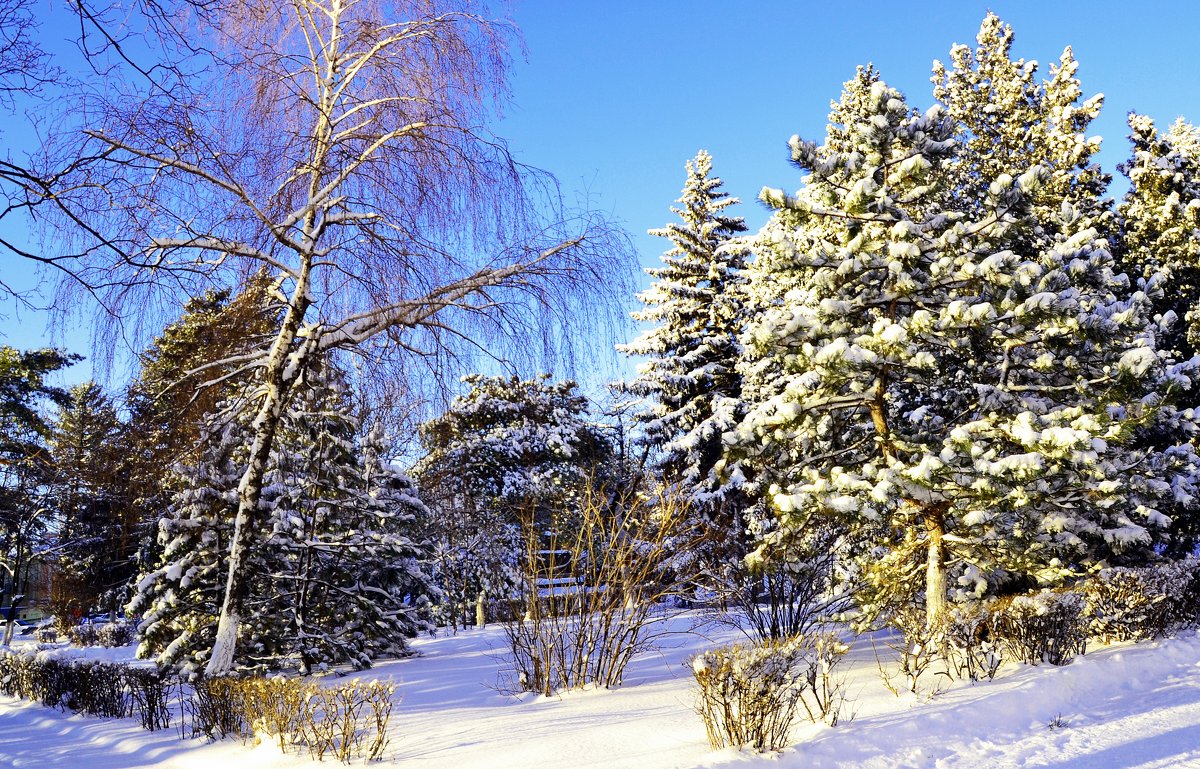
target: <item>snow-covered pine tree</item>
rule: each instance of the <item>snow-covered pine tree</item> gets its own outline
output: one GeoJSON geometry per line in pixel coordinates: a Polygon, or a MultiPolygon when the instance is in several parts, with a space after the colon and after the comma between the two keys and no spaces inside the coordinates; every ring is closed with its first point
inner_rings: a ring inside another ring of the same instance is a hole
{"type": "Polygon", "coordinates": [[[1160,290],[1155,281],[1130,294],[1097,231],[1087,228],[1030,253],[1022,250],[1038,241],[1037,195],[1054,172],[1035,164],[1016,177],[1001,172],[987,184],[983,201],[961,199],[955,164],[958,128],[939,106],[919,115],[869,70],[860,69],[833,113],[829,140],[822,146],[792,138],[793,161],[807,177],[797,195],[766,189],[761,198],[778,212],[760,234],[750,282],[751,302],[765,308],[746,331],[743,369],[754,407],[736,433],[734,450],[753,468],[784,467],[771,492],[780,520],[762,553],[826,518],[841,521],[858,538],[867,584],[868,615],[924,594],[927,621],[934,624],[952,594],[981,594],[1000,581],[1052,583],[1149,544],[1167,522],[1160,507],[1193,494],[1197,459],[1188,440],[1197,426],[1171,404],[1172,395],[1189,384],[1190,366],[1173,365],[1158,351],[1147,292],[1160,290]],[[1152,421],[1176,431],[1178,444],[1161,451],[1132,445],[1134,433],[1152,421]]]}
{"type": "Polygon", "coordinates": [[[1200,130],[1179,119],[1164,133],[1159,133],[1151,118],[1131,113],[1129,120],[1132,157],[1120,167],[1130,180],[1130,187],[1119,208],[1122,234],[1122,260],[1133,275],[1144,278],[1161,273],[1172,287],[1157,304],[1162,312],[1171,312],[1181,320],[1168,337],[1169,347],[1190,358],[1200,347],[1200,130]]]}
{"type": "Polygon", "coordinates": [[[518,523],[529,516],[547,528],[571,513],[581,486],[603,471],[612,451],[599,431],[589,422],[589,403],[572,381],[553,383],[545,373],[531,379],[473,374],[462,379],[469,391],[455,399],[444,414],[423,424],[419,431],[426,454],[413,469],[422,497],[431,506],[437,580],[447,597],[448,622],[467,624],[458,612],[465,604],[482,603],[486,596],[507,595],[516,582],[521,539],[518,523]]]}
{"type": "MultiPolygon", "coordinates": [[[[263,502],[270,528],[251,551],[252,575],[249,608],[237,649],[240,663],[277,666],[294,660],[305,673],[339,663],[365,667],[377,656],[403,652],[406,638],[427,627],[426,610],[435,593],[426,574],[417,540],[427,513],[406,477],[387,464],[377,430],[362,436],[343,383],[326,361],[322,368],[306,371],[288,409],[269,465],[263,502]]],[[[204,665],[215,635],[214,618],[225,588],[220,567],[226,556],[236,507],[238,470],[248,443],[248,411],[242,398],[231,398],[211,419],[199,464],[179,469],[181,490],[159,528],[164,554],[159,566],[141,578],[129,611],[145,613],[139,628],[141,656],[156,655],[161,664],[193,671],[204,665]]]]}
{"type": "MultiPolygon", "coordinates": [[[[1129,116],[1133,156],[1119,167],[1128,177],[1131,185],[1118,209],[1120,225],[1118,260],[1130,276],[1145,279],[1157,275],[1167,289],[1152,299],[1155,311],[1165,319],[1160,346],[1186,360],[1200,352],[1200,130],[1179,119],[1160,135],[1151,119],[1135,114],[1129,116]]],[[[1200,498],[1171,511],[1172,524],[1164,555],[1183,558],[1193,553],[1200,542],[1200,498]]],[[[1177,437],[1162,430],[1147,435],[1144,439],[1156,445],[1170,445],[1177,437]]],[[[1195,404],[1200,393],[1200,383],[1193,376],[1193,386],[1183,397],[1184,402],[1195,404]]]]}
{"type": "Polygon", "coordinates": [[[140,551],[138,557],[143,570],[157,562],[159,554],[156,538],[158,520],[165,515],[178,488],[171,484],[179,478],[168,471],[175,465],[195,466],[200,460],[198,453],[205,444],[199,439],[222,397],[251,379],[248,373],[210,367],[213,361],[236,355],[259,341],[279,321],[269,281],[262,273],[251,277],[240,291],[209,291],[189,301],[180,317],[164,329],[140,357],[141,368],[125,394],[128,419],[120,438],[124,455],[121,473],[127,480],[127,509],[123,516],[131,521],[140,551]],[[208,381],[221,381],[221,386],[203,386],[208,381]]]}
{"type": "Polygon", "coordinates": [[[626,388],[646,401],[635,417],[643,432],[638,440],[653,450],[651,464],[665,482],[676,486],[702,519],[704,535],[696,545],[697,571],[711,573],[745,554],[742,514],[746,496],[738,491],[739,479],[720,478],[715,470],[723,452],[722,436],[742,419],[740,376],[735,368],[740,352],[738,337],[745,322],[743,290],[747,246],[736,238],[747,229],[742,218],[730,216],[726,209],[740,202],[722,190],[722,181],[712,175],[712,157],[703,150],[686,163],[686,181],[674,211],[679,220],[649,233],[669,240],[673,247],[661,256],[663,266],[645,269],[654,282],[637,297],[646,308],[633,313],[633,319],[652,325],[633,342],[617,347],[624,353],[645,358],[638,366],[638,375],[626,388]]]}
{"type": "MultiPolygon", "coordinates": [[[[236,509],[236,483],[240,474],[238,461],[245,445],[245,420],[238,417],[242,404],[234,397],[224,403],[225,408],[208,415],[201,437],[199,459],[193,464],[174,467],[168,479],[178,490],[158,523],[157,548],[161,555],[136,579],[134,595],[126,608],[127,615],[138,618],[138,657],[154,657],[159,665],[193,673],[201,670],[215,639],[215,618],[220,609],[223,589],[221,567],[228,552],[232,510],[236,509]]],[[[256,563],[256,574],[270,566],[256,563]]]]}
{"type": "Polygon", "coordinates": [[[952,46],[949,67],[936,60],[933,67],[934,96],[955,123],[959,147],[946,170],[955,177],[951,188],[957,205],[977,217],[985,216],[991,183],[1003,174],[1015,178],[1040,165],[1044,172],[1040,186],[1027,192],[1031,222],[1017,237],[1031,241],[1028,247],[1043,248],[1060,236],[1068,236],[1092,227],[1102,236],[1110,236],[1114,228],[1110,202],[1104,196],[1110,178],[1092,159],[1101,147],[1100,137],[1087,137],[1087,130],[1103,106],[1102,94],[1084,100],[1082,86],[1076,75],[1079,66],[1069,45],[1051,67],[1049,80],[1037,79],[1038,62],[1011,58],[1014,30],[990,12],[981,24],[975,49],[962,45],[952,46]]]}
{"type": "Polygon", "coordinates": [[[344,662],[367,668],[373,658],[404,652],[407,638],[429,627],[430,598],[438,596],[425,569],[423,548],[415,540],[427,527],[428,510],[417,497],[411,480],[387,463],[382,431],[378,426],[362,434],[340,376],[328,366],[308,372],[277,437],[276,459],[268,473],[270,535],[262,546],[281,567],[270,575],[270,588],[248,602],[264,615],[262,622],[249,621],[259,635],[250,639],[253,647],[271,657],[298,656],[302,674],[344,662]]]}

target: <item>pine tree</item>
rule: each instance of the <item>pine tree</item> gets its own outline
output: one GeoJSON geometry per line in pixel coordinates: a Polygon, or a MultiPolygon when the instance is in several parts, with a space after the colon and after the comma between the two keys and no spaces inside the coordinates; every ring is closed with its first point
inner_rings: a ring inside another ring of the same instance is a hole
{"type": "MultiPolygon", "coordinates": [[[[47,538],[54,534],[45,491],[53,477],[54,469],[48,444],[51,430],[44,417],[43,407],[49,403],[64,409],[71,400],[68,392],[47,382],[48,376],[78,361],[80,357],[50,348],[24,351],[0,344],[0,589],[0,609],[9,620],[15,620],[18,611],[23,608],[31,567],[39,551],[49,545],[47,538]]],[[[5,645],[11,640],[14,626],[11,621],[4,625],[3,638],[5,645]]]]}
{"type": "Polygon", "coordinates": [[[64,611],[85,611],[102,606],[114,610],[128,599],[128,583],[133,575],[136,546],[124,496],[125,484],[118,468],[120,459],[118,438],[122,427],[112,400],[95,382],[87,382],[70,389],[70,404],[61,409],[53,426],[50,443],[55,469],[49,493],[56,517],[58,545],[55,551],[58,568],[56,614],[62,615],[64,611]]]}
{"type": "MultiPolygon", "coordinates": [[[[1133,156],[1119,168],[1128,176],[1131,185],[1118,209],[1120,224],[1118,260],[1131,276],[1140,280],[1157,279],[1166,289],[1152,297],[1155,313],[1163,319],[1160,346],[1184,360],[1194,358],[1200,350],[1200,131],[1179,119],[1161,136],[1149,118],[1134,114],[1129,117],[1133,156]]],[[[1178,505],[1171,512],[1172,523],[1165,553],[1168,557],[1185,557],[1193,554],[1200,539],[1200,499],[1178,505]]],[[[1167,448],[1178,439],[1172,433],[1161,430],[1148,433],[1143,439],[1149,444],[1167,448]]],[[[1200,385],[1193,376],[1193,384],[1182,397],[1185,402],[1196,403],[1200,385]]]]}
{"type": "Polygon", "coordinates": [[[1148,294],[1160,289],[1154,282],[1130,294],[1096,228],[1064,228],[1047,238],[1039,209],[1056,172],[1039,164],[978,181],[982,197],[961,196],[960,127],[938,106],[920,115],[868,69],[846,85],[825,146],[792,138],[793,163],[808,177],[797,195],[764,189],[763,200],[778,211],[760,235],[750,283],[751,302],[765,308],[746,331],[743,369],[753,408],[738,430],[736,451],[744,464],[775,472],[771,496],[780,518],[762,553],[830,519],[849,527],[862,549],[869,615],[924,593],[927,621],[935,624],[950,595],[980,594],[1004,582],[1051,584],[1110,560],[1145,552],[1168,522],[1161,508],[1193,494],[1197,459],[1188,441],[1197,426],[1170,403],[1192,372],[1158,351],[1148,294]],[[1137,447],[1133,437],[1151,423],[1175,431],[1178,443],[1165,450],[1137,447]]]}
{"type": "Polygon", "coordinates": [[[665,481],[677,486],[704,519],[706,535],[697,545],[701,571],[712,571],[744,554],[741,508],[745,506],[736,481],[720,478],[715,469],[723,453],[722,435],[741,420],[741,382],[736,366],[740,351],[738,337],[745,319],[743,292],[746,246],[735,238],[747,229],[741,218],[727,215],[726,209],[740,202],[723,191],[721,179],[712,176],[712,157],[703,150],[686,164],[686,181],[677,207],[671,208],[680,220],[649,233],[670,240],[673,247],[661,256],[663,266],[645,270],[654,279],[649,289],[637,297],[646,308],[633,314],[634,319],[653,326],[631,343],[617,347],[626,354],[645,357],[628,389],[647,400],[637,418],[643,432],[639,440],[654,450],[653,466],[665,481]]]}
{"type": "Polygon", "coordinates": [[[1122,260],[1133,276],[1145,279],[1160,273],[1171,288],[1157,305],[1162,313],[1170,313],[1179,319],[1167,338],[1167,346],[1188,359],[1200,349],[1200,130],[1178,119],[1165,133],[1160,134],[1150,118],[1132,113],[1129,117],[1133,157],[1120,167],[1130,180],[1130,187],[1119,209],[1122,227],[1122,260]]]}
{"type": "Polygon", "coordinates": [[[249,380],[249,372],[208,367],[211,362],[231,357],[253,345],[274,326],[276,316],[269,282],[261,274],[251,278],[240,292],[210,291],[188,302],[179,319],[166,327],[142,355],[140,371],[125,395],[129,418],[119,438],[125,458],[121,472],[127,480],[128,517],[134,526],[134,537],[139,543],[139,559],[144,569],[157,560],[156,528],[159,518],[165,515],[178,488],[170,484],[179,478],[168,471],[176,464],[193,465],[199,462],[205,425],[224,396],[249,380]]]}
{"type": "Polygon", "coordinates": [[[531,521],[546,530],[569,518],[581,485],[597,481],[595,474],[603,472],[611,452],[604,438],[588,421],[589,405],[572,381],[552,383],[545,374],[529,379],[470,375],[462,379],[469,391],[455,399],[448,411],[419,428],[426,454],[413,468],[422,496],[432,508],[432,527],[439,582],[449,601],[447,622],[459,623],[458,606],[506,593],[516,583],[522,521],[531,521]]]}
{"type": "MultiPolygon", "coordinates": [[[[409,480],[386,462],[379,432],[361,433],[341,378],[327,366],[307,371],[285,416],[268,472],[263,501],[269,528],[251,550],[252,578],[248,613],[237,648],[240,663],[279,666],[293,660],[304,674],[339,663],[365,667],[379,655],[404,653],[407,638],[427,627],[427,608],[436,593],[426,575],[420,536],[427,513],[409,480]]],[[[157,655],[159,663],[194,671],[204,664],[215,637],[215,617],[225,588],[221,567],[227,554],[237,499],[236,485],[250,429],[244,398],[229,401],[211,417],[201,462],[181,469],[175,503],[161,523],[162,562],[142,578],[130,610],[146,612],[139,627],[141,656],[157,655]]]]}
{"type": "Polygon", "coordinates": [[[951,68],[935,60],[933,70],[934,96],[955,124],[959,148],[945,170],[955,178],[946,188],[956,205],[979,217],[986,213],[990,184],[1003,174],[1016,178],[1038,165],[1045,171],[1038,188],[1026,192],[1032,224],[1016,237],[1032,248],[1043,248],[1060,236],[1068,237],[1087,228],[1095,228],[1101,236],[1111,236],[1114,228],[1110,202],[1104,196],[1110,178],[1092,160],[1100,148],[1100,137],[1087,137],[1087,130],[1103,106],[1102,94],[1084,100],[1082,86],[1076,75],[1079,66],[1069,45],[1051,68],[1049,80],[1037,80],[1038,62],[1010,58],[1014,36],[1012,28],[990,12],[981,24],[975,49],[958,44],[950,52],[951,68]]]}

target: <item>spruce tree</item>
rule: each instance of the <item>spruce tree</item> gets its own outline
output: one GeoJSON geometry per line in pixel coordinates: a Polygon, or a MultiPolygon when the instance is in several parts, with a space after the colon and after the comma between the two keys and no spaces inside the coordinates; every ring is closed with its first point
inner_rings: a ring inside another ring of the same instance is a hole
{"type": "Polygon", "coordinates": [[[50,501],[55,513],[58,544],[55,550],[59,575],[56,583],[55,612],[85,611],[102,606],[113,611],[127,600],[128,583],[133,575],[136,546],[124,496],[125,484],[120,472],[119,438],[122,426],[111,398],[95,382],[86,382],[70,389],[70,404],[61,409],[52,427],[50,444],[54,465],[54,478],[49,488],[50,501]]]}
{"type": "MultiPolygon", "coordinates": [[[[263,502],[268,527],[251,549],[252,581],[237,657],[241,664],[296,665],[305,673],[341,664],[365,667],[378,656],[405,652],[407,638],[427,627],[427,608],[435,592],[426,573],[420,537],[427,513],[407,478],[388,464],[378,431],[362,432],[340,376],[328,364],[306,371],[288,409],[268,469],[263,502]]],[[[145,613],[139,628],[141,656],[155,655],[161,664],[193,671],[204,665],[215,638],[215,617],[225,586],[221,567],[227,555],[236,506],[239,471],[251,430],[245,401],[255,393],[252,389],[224,403],[210,418],[199,463],[180,468],[174,503],[160,525],[161,562],[140,580],[130,611],[145,613]]]]}
{"type": "Polygon", "coordinates": [[[426,573],[425,552],[419,539],[427,528],[428,511],[416,494],[412,482],[386,461],[381,428],[362,431],[350,408],[346,386],[329,366],[308,373],[277,438],[280,449],[268,476],[270,533],[261,546],[268,559],[279,564],[271,574],[271,587],[261,593],[260,619],[249,619],[260,633],[253,646],[274,657],[297,654],[303,673],[345,661],[364,668],[377,656],[404,653],[407,638],[428,627],[429,607],[437,593],[426,573]]]}
{"type": "Polygon", "coordinates": [[[448,598],[449,623],[459,623],[458,607],[475,601],[480,611],[486,596],[508,595],[518,576],[522,523],[534,523],[545,532],[571,518],[581,485],[600,481],[612,453],[602,434],[589,422],[589,403],[572,381],[553,383],[546,374],[526,380],[515,377],[469,375],[462,380],[469,390],[454,400],[446,413],[421,425],[420,434],[426,454],[413,469],[423,498],[432,508],[431,528],[439,583],[448,598]]]}
{"type": "Polygon", "coordinates": [[[722,190],[722,181],[712,175],[712,157],[702,150],[686,164],[686,181],[674,211],[679,220],[649,233],[669,240],[673,247],[660,257],[664,265],[645,270],[654,282],[637,298],[646,308],[633,313],[633,319],[652,325],[639,338],[617,348],[629,355],[646,358],[638,366],[638,376],[627,385],[630,392],[646,399],[635,417],[641,428],[640,442],[652,449],[651,462],[661,479],[674,486],[690,501],[703,523],[703,541],[695,544],[698,571],[712,573],[744,555],[744,496],[736,479],[721,478],[716,468],[723,454],[722,436],[741,420],[741,378],[735,367],[740,353],[738,339],[746,314],[743,298],[746,245],[736,238],[747,229],[742,218],[730,216],[726,209],[740,202],[722,190]]]}
{"type": "Polygon", "coordinates": [[[1057,170],[1037,163],[976,181],[979,196],[961,196],[960,127],[940,106],[919,114],[870,70],[860,70],[834,111],[829,139],[822,147],[793,137],[792,160],[807,178],[798,194],[765,189],[761,198],[778,212],[760,234],[750,282],[751,302],[765,308],[748,328],[742,366],[753,408],[736,432],[736,454],[753,469],[777,468],[771,496],[780,518],[762,553],[825,520],[841,521],[858,541],[869,615],[924,594],[927,622],[935,624],[951,596],[980,595],[1002,583],[1053,584],[1107,562],[1145,552],[1168,522],[1161,509],[1195,493],[1196,456],[1188,442],[1197,426],[1171,404],[1192,371],[1159,351],[1148,294],[1161,289],[1153,282],[1131,293],[1097,228],[1064,227],[1048,236],[1039,209],[1057,170]],[[1177,443],[1164,450],[1137,446],[1134,436],[1151,425],[1173,430],[1177,443]]]}

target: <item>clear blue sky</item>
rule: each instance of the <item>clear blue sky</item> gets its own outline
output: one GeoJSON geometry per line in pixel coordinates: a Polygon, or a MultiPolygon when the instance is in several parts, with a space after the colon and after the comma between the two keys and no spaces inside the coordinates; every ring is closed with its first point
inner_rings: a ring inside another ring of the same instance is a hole
{"type": "MultiPolygon", "coordinates": [[[[683,184],[683,163],[702,148],[710,151],[729,191],[745,200],[740,212],[756,228],[766,217],[754,199],[762,185],[795,189],[799,178],[787,161],[786,141],[793,133],[820,140],[829,106],[857,65],[873,61],[890,84],[903,90],[915,107],[931,104],[930,65],[935,58],[945,59],[953,42],[972,44],[983,16],[990,8],[1016,29],[1015,55],[1040,61],[1044,73],[1067,45],[1073,45],[1086,95],[1103,92],[1107,102],[1093,133],[1105,138],[1100,162],[1110,171],[1126,156],[1125,115],[1131,110],[1147,113],[1164,125],[1178,116],[1200,123],[1200,77],[1194,61],[1200,34],[1200,5],[1188,2],[852,2],[718,2],[707,0],[607,0],[600,2],[557,0],[516,0],[513,14],[525,37],[529,60],[517,63],[513,79],[513,102],[498,130],[519,159],[556,174],[568,196],[586,195],[591,204],[617,217],[634,236],[644,266],[656,263],[665,243],[643,233],[670,220],[669,207],[683,184]]],[[[8,309],[0,340],[20,347],[44,343],[44,319],[23,313],[20,325],[8,309]]],[[[65,342],[86,354],[84,333],[68,333],[65,342]]]]}

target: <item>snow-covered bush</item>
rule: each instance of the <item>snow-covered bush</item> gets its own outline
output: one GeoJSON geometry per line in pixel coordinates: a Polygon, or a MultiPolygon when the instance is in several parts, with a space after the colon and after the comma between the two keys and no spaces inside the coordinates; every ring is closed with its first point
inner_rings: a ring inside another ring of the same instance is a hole
{"type": "Polygon", "coordinates": [[[99,645],[112,648],[129,645],[134,642],[136,633],[134,624],[123,622],[114,622],[100,625],[96,631],[96,641],[99,645]]]}
{"type": "Polygon", "coordinates": [[[1192,626],[1196,623],[1200,593],[1200,560],[1188,560],[1138,568],[1108,568],[1084,583],[1082,588],[1089,633],[1104,642],[1147,639],[1159,637],[1182,627],[1192,626]]]}
{"type": "Polygon", "coordinates": [[[945,644],[942,627],[929,625],[924,611],[914,606],[903,606],[893,609],[888,619],[888,624],[899,631],[899,636],[886,644],[895,652],[898,662],[898,667],[893,670],[877,659],[883,685],[897,697],[905,691],[924,696],[933,696],[940,688],[940,682],[930,686],[924,675],[929,671],[938,669],[937,663],[944,657],[942,648],[945,644]]]}
{"type": "Polygon", "coordinates": [[[60,635],[58,629],[52,624],[37,629],[35,633],[35,640],[41,643],[53,643],[57,641],[60,635]]]}
{"type": "Polygon", "coordinates": [[[213,738],[269,739],[278,742],[280,749],[306,749],[312,758],[320,760],[329,754],[348,764],[352,758],[378,759],[388,742],[388,731],[395,687],[390,683],[353,680],[339,685],[324,686],[309,679],[280,678],[213,678],[194,681],[194,696],[185,703],[184,717],[193,735],[213,738]]]}
{"type": "Polygon", "coordinates": [[[154,669],[134,668],[124,664],[82,660],[62,660],[42,655],[7,652],[0,655],[0,694],[38,702],[45,706],[82,713],[86,715],[111,718],[138,717],[143,728],[152,731],[170,726],[170,710],[167,704],[171,694],[173,679],[154,669]]]}
{"type": "Polygon", "coordinates": [[[812,721],[825,720],[835,725],[843,698],[841,683],[833,675],[833,670],[848,648],[831,635],[818,633],[782,641],[724,647],[699,654],[692,659],[691,669],[699,687],[697,711],[703,719],[711,746],[716,749],[732,746],[744,746],[759,750],[779,750],[789,745],[789,733],[798,708],[803,706],[812,721]]]}
{"type": "Polygon", "coordinates": [[[998,636],[1006,657],[1027,664],[1035,665],[1044,662],[1054,665],[1064,665],[1085,651],[1087,636],[1083,612],[1084,604],[1082,595],[1071,591],[1046,589],[1039,592],[998,599],[993,604],[992,629],[998,636]]]}
{"type": "Polygon", "coordinates": [[[99,630],[97,625],[93,624],[82,624],[71,627],[66,634],[71,643],[77,646],[96,646],[99,642],[99,630]]]}
{"type": "Polygon", "coordinates": [[[1003,646],[996,630],[996,615],[987,603],[971,602],[951,606],[946,615],[944,632],[947,669],[951,675],[972,680],[993,679],[1004,659],[1003,646]]]}

